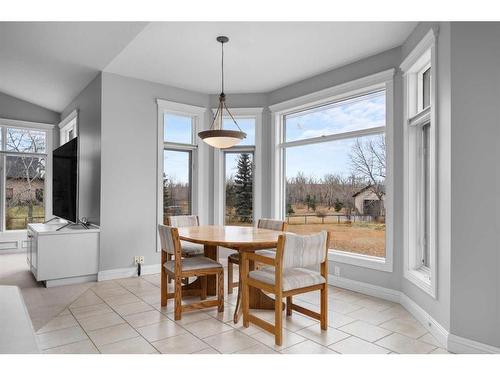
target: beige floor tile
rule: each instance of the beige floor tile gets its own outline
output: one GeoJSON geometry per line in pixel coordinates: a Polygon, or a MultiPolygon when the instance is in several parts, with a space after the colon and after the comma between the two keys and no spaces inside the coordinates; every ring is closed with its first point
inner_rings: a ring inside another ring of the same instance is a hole
{"type": "Polygon", "coordinates": [[[71,313],[69,309],[67,308],[66,308],[57,316],[71,315],[71,313]]]}
{"type": "Polygon", "coordinates": [[[438,348],[429,353],[432,354],[453,354],[451,353],[446,350],[442,348],[438,348]]]}
{"type": "Polygon", "coordinates": [[[227,322],[225,323],[238,330],[239,330],[248,335],[253,335],[260,332],[265,332],[265,331],[254,324],[250,324],[248,328],[243,327],[243,320],[241,316],[237,324],[232,321],[227,322]]]}
{"type": "Polygon", "coordinates": [[[116,288],[101,290],[95,290],[96,294],[103,299],[107,298],[108,297],[113,297],[123,295],[127,295],[131,293],[126,289],[122,287],[118,287],[116,288]]]}
{"type": "MultiPolygon", "coordinates": [[[[153,293],[141,294],[139,297],[141,300],[151,305],[156,304],[160,304],[161,300],[161,298],[160,293],[155,293],[157,292],[153,293]]],[[[173,306],[173,303],[169,304],[173,306]]]]}
{"type": "Polygon", "coordinates": [[[212,317],[216,318],[218,320],[224,322],[229,322],[233,321],[234,314],[235,310],[235,306],[229,305],[230,304],[225,304],[223,312],[218,312],[217,308],[215,307],[212,309],[208,309],[204,310],[204,312],[212,317]]]}
{"type": "MultiPolygon", "coordinates": [[[[304,328],[312,326],[317,324],[317,320],[311,319],[299,313],[293,312],[292,316],[286,316],[283,312],[283,319],[282,321],[283,327],[287,329],[288,331],[295,332],[304,328]]],[[[272,322],[274,325],[274,318],[272,322]]]]}
{"type": "Polygon", "coordinates": [[[286,331],[288,330],[283,330],[283,338],[281,346],[275,345],[275,336],[265,331],[251,336],[260,342],[278,351],[299,343],[306,340],[304,337],[292,332],[286,331]]]}
{"type": "Polygon", "coordinates": [[[312,341],[309,340],[302,342],[285,349],[280,352],[286,354],[338,354],[330,349],[324,346],[320,345],[312,341]]]}
{"type": "Polygon", "coordinates": [[[344,339],[351,335],[331,327],[326,330],[321,330],[320,324],[317,323],[314,325],[295,332],[298,334],[321,345],[327,346],[344,339]]]}
{"type": "Polygon", "coordinates": [[[426,334],[418,338],[418,340],[429,344],[438,347],[442,347],[442,346],[432,334],[428,333],[426,333],[426,334]]]}
{"type": "Polygon", "coordinates": [[[380,325],[380,327],[399,333],[403,334],[414,339],[420,337],[428,332],[419,322],[402,319],[394,319],[384,323],[380,325]]]}
{"type": "Polygon", "coordinates": [[[112,326],[124,323],[124,320],[117,314],[113,312],[92,316],[81,319],[77,319],[84,330],[85,329],[87,332],[90,331],[112,326]]]}
{"type": "Polygon", "coordinates": [[[39,348],[42,350],[48,349],[84,340],[88,338],[84,331],[78,326],[61,329],[39,334],[36,335],[39,348]]]}
{"type": "Polygon", "coordinates": [[[238,351],[257,345],[259,342],[254,339],[248,335],[244,334],[237,330],[233,330],[208,337],[203,340],[218,351],[222,353],[232,353],[238,351]]]}
{"type": "Polygon", "coordinates": [[[156,310],[149,311],[128,315],[124,317],[129,323],[131,325],[135,328],[157,323],[167,319],[168,318],[156,310]]]}
{"type": "Polygon", "coordinates": [[[74,316],[78,319],[81,319],[90,317],[104,314],[112,312],[112,309],[107,305],[103,303],[100,303],[102,304],[80,307],[74,308],[70,308],[70,310],[74,316]]]}
{"type": "MultiPolygon", "coordinates": [[[[211,319],[212,317],[204,312],[202,311],[191,311],[193,312],[182,313],[181,320],[177,321],[175,322],[180,325],[185,326],[184,325],[203,320],[211,319]]],[[[172,312],[167,314],[168,318],[174,321],[174,313],[172,312]]]]}
{"type": "Polygon", "coordinates": [[[380,311],[386,310],[397,305],[397,304],[393,302],[387,301],[373,297],[368,297],[356,301],[356,305],[357,305],[371,309],[371,310],[380,311]]]}
{"type": "Polygon", "coordinates": [[[41,353],[46,354],[99,354],[99,352],[95,346],[89,339],[81,341],[74,343],[64,345],[50,349],[45,350],[41,353]]]}
{"type": "Polygon", "coordinates": [[[340,330],[360,338],[367,341],[373,342],[382,338],[392,333],[391,331],[387,330],[371,324],[361,321],[356,321],[347,325],[346,325],[339,328],[340,330]]]}
{"type": "Polygon", "coordinates": [[[128,304],[121,305],[114,307],[114,309],[119,315],[124,316],[137,313],[149,311],[154,310],[154,308],[145,302],[139,301],[140,302],[135,302],[128,304]]]}
{"type": "Polygon", "coordinates": [[[198,352],[205,349],[210,348],[207,344],[201,340],[188,333],[157,341],[152,344],[162,353],[165,354],[188,354],[198,352]]]}
{"type": "Polygon", "coordinates": [[[344,325],[354,322],[356,319],[353,318],[347,315],[343,314],[339,312],[330,311],[328,315],[328,324],[329,326],[334,328],[338,328],[344,325]]]}
{"type": "Polygon", "coordinates": [[[155,348],[142,337],[137,337],[101,346],[99,349],[103,354],[154,354],[159,352],[155,348]]]}
{"type": "Polygon", "coordinates": [[[199,338],[204,338],[224,332],[229,331],[234,329],[232,327],[224,323],[213,318],[208,319],[184,325],[183,327],[194,335],[199,338]]]}
{"type": "Polygon", "coordinates": [[[187,331],[179,325],[175,323],[170,320],[166,319],[158,323],[137,328],[137,331],[150,342],[156,341],[175,336],[186,333],[187,331]]]}
{"type": "Polygon", "coordinates": [[[103,300],[96,295],[92,290],[88,290],[69,306],[74,308],[86,306],[95,305],[102,303],[103,303],[103,300]]]}
{"type": "Polygon", "coordinates": [[[258,344],[245,349],[240,350],[232,354],[282,354],[270,348],[269,346],[260,343],[258,344]]]}
{"type": "Polygon", "coordinates": [[[347,315],[357,320],[361,320],[374,325],[378,325],[394,318],[393,314],[386,314],[385,311],[380,312],[369,308],[364,307],[360,309],[352,312],[347,315]]]}
{"type": "Polygon", "coordinates": [[[113,296],[105,297],[104,300],[107,304],[113,308],[115,308],[118,306],[131,303],[140,302],[141,300],[136,296],[131,293],[127,293],[129,294],[125,294],[117,296],[113,296]]]}
{"type": "Polygon", "coordinates": [[[408,337],[397,333],[394,333],[389,336],[383,338],[377,341],[376,344],[386,348],[397,353],[404,354],[421,354],[428,353],[437,348],[436,347],[428,344],[408,337]]]}
{"type": "Polygon", "coordinates": [[[207,348],[200,351],[191,354],[200,354],[204,355],[209,354],[222,354],[216,350],[212,348],[207,348]]]}
{"type": "Polygon", "coordinates": [[[329,311],[338,312],[343,314],[347,314],[352,312],[361,308],[362,306],[355,304],[339,300],[331,303],[330,303],[328,307],[329,311]]]}
{"type": "Polygon", "coordinates": [[[75,318],[71,315],[61,315],[54,318],[40,329],[36,332],[39,333],[43,333],[60,329],[76,326],[78,326],[78,323],[75,318]]]}
{"type": "Polygon", "coordinates": [[[99,347],[103,345],[109,344],[139,336],[139,335],[129,324],[124,323],[122,324],[114,325],[109,327],[103,328],[96,330],[87,332],[92,341],[99,347]]]}
{"type": "Polygon", "coordinates": [[[344,354],[386,354],[391,351],[356,337],[352,336],[351,337],[333,344],[328,347],[338,352],[344,354]]]}

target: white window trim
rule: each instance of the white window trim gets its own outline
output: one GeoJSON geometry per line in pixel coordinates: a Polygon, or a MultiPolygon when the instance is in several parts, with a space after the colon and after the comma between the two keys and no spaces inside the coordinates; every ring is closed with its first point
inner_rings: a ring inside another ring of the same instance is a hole
{"type": "Polygon", "coordinates": [[[72,128],[74,132],[76,138],[78,135],[78,114],[79,112],[77,108],[68,115],[58,124],[59,132],[59,144],[62,145],[70,140],[67,137],[67,135],[72,128]],[[74,123],[71,121],[76,120],[74,123]]]}
{"type": "MultiPolygon", "coordinates": [[[[203,172],[206,168],[208,162],[205,156],[206,147],[199,139],[197,134],[200,130],[205,129],[205,115],[207,111],[206,107],[201,107],[160,99],[156,99],[158,108],[157,119],[157,220],[157,224],[163,223],[163,188],[162,184],[163,170],[163,152],[165,148],[191,151],[191,161],[192,165],[191,178],[191,210],[193,215],[198,215],[202,223],[207,221],[206,215],[201,208],[204,198],[202,197],[207,196],[208,183],[203,172]],[[184,144],[169,142],[164,142],[164,113],[169,113],[193,118],[192,125],[192,144],[184,144]]],[[[157,251],[160,251],[160,244],[158,234],[157,237],[157,251]]]]}
{"type": "Polygon", "coordinates": [[[284,220],[284,166],[282,154],[283,146],[315,143],[319,141],[323,142],[350,137],[357,135],[365,135],[379,133],[381,128],[368,129],[344,134],[336,134],[317,138],[283,143],[283,116],[288,113],[302,110],[308,108],[322,105],[348,97],[370,92],[379,89],[386,89],[386,118],[385,133],[387,150],[386,163],[386,198],[385,202],[386,210],[386,258],[381,258],[335,250],[329,251],[328,260],[386,272],[393,272],[393,159],[394,85],[393,80],[396,69],[390,69],[375,74],[310,94],[270,106],[272,114],[272,138],[273,150],[271,157],[273,177],[272,186],[272,216],[284,220]]]}
{"type": "MultiPolygon", "coordinates": [[[[56,125],[45,123],[33,122],[0,118],[0,125],[6,128],[9,127],[16,128],[41,130],[46,132],[46,153],[44,154],[46,159],[45,181],[44,192],[45,218],[47,221],[53,217],[52,212],[52,161],[53,139],[53,130],[56,125]]],[[[0,230],[0,237],[10,233],[16,233],[22,236],[26,233],[26,229],[18,230],[5,230],[5,183],[2,182],[0,192],[0,221],[1,225],[0,230]]],[[[1,174],[2,181],[5,181],[5,171],[2,167],[1,174]]],[[[0,154],[9,153],[0,150],[0,154]]]]}
{"type": "Polygon", "coordinates": [[[437,124],[436,120],[437,104],[436,98],[437,72],[436,46],[437,30],[431,29],[402,63],[400,67],[403,72],[404,100],[404,263],[403,267],[405,278],[435,299],[437,295],[437,159],[437,124]],[[414,137],[410,127],[421,126],[430,122],[430,135],[429,148],[430,166],[429,177],[430,189],[429,238],[428,242],[430,258],[430,268],[421,265],[420,259],[421,255],[417,245],[417,225],[416,218],[417,206],[415,186],[415,180],[417,158],[414,137]],[[430,87],[431,106],[423,109],[421,103],[422,89],[418,82],[418,78],[422,71],[430,66],[432,67],[430,87]]]}
{"type": "MultiPolygon", "coordinates": [[[[262,213],[262,167],[263,163],[262,156],[262,124],[263,108],[259,107],[253,107],[251,108],[229,108],[236,120],[239,118],[251,118],[255,119],[255,145],[243,146],[237,146],[223,150],[214,148],[214,213],[213,221],[215,225],[224,225],[225,209],[225,168],[224,151],[252,151],[254,160],[253,183],[253,214],[254,222],[260,218],[262,213]]],[[[212,109],[212,113],[216,113],[216,109],[212,109]]]]}

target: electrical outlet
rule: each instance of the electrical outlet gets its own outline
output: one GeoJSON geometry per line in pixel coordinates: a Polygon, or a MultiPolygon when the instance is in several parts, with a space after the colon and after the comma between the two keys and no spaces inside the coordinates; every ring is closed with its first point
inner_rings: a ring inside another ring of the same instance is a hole
{"type": "Polygon", "coordinates": [[[140,256],[139,258],[139,262],[140,264],[144,264],[144,256],[140,256]]]}
{"type": "Polygon", "coordinates": [[[338,266],[334,266],[334,275],[340,277],[340,267],[338,266]]]}
{"type": "Polygon", "coordinates": [[[134,256],[134,264],[136,265],[140,263],[140,257],[138,256],[134,256]]]}

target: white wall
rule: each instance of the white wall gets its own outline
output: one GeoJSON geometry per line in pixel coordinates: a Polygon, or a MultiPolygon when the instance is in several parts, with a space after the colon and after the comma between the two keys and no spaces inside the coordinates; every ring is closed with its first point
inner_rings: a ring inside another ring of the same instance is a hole
{"type": "Polygon", "coordinates": [[[8,119],[55,124],[59,123],[59,113],[39,106],[31,103],[0,92],[0,118],[6,118],[8,119]]]}
{"type": "MultiPolygon", "coordinates": [[[[78,192],[78,212],[79,218],[85,217],[92,223],[100,225],[100,201],[101,179],[101,85],[102,77],[99,73],[76,98],[66,107],[61,115],[61,121],[74,110],[78,109],[78,139],[79,143],[78,192]]],[[[59,132],[58,127],[54,131],[59,132]]],[[[56,144],[55,148],[60,145],[56,144]]]]}
{"type": "MultiPolygon", "coordinates": [[[[109,73],[102,73],[102,105],[101,211],[100,271],[132,267],[134,255],[144,255],[146,265],[160,264],[160,255],[156,252],[157,172],[157,98],[208,108],[209,102],[208,96],[155,83],[125,77],[109,73]]],[[[201,211],[206,213],[210,199],[207,195],[203,203],[208,203],[201,211]]],[[[209,170],[205,174],[207,179],[209,170]]]]}
{"type": "Polygon", "coordinates": [[[451,111],[452,115],[451,150],[452,157],[451,174],[452,185],[451,196],[452,203],[451,230],[452,251],[451,260],[451,333],[500,348],[500,205],[499,201],[500,177],[500,23],[451,23],[451,79],[452,96],[451,111]]]}

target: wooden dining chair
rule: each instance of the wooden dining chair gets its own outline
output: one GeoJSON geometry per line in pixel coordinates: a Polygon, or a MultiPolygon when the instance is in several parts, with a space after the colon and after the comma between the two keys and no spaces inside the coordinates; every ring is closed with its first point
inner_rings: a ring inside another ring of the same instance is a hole
{"type": "Polygon", "coordinates": [[[186,258],[182,257],[181,244],[177,228],[163,225],[158,225],[162,251],[161,256],[162,267],[161,276],[161,306],[166,306],[169,299],[174,298],[174,316],[175,320],[180,320],[182,316],[182,312],[210,307],[217,306],[219,312],[224,311],[224,270],[221,264],[207,257],[199,256],[186,258]],[[199,277],[201,286],[198,292],[202,301],[187,305],[182,305],[182,278],[199,277]],[[207,293],[207,275],[217,275],[217,299],[205,301],[207,293]],[[175,281],[174,293],[168,293],[168,276],[172,277],[175,281]],[[173,259],[167,260],[167,254],[173,255],[173,259]]]}
{"type": "MultiPolygon", "coordinates": [[[[197,215],[181,215],[177,216],[168,216],[166,219],[166,225],[179,228],[183,227],[194,226],[199,226],[199,219],[197,215]]],[[[199,244],[181,240],[181,244],[182,256],[186,258],[196,256],[204,256],[204,246],[199,244]]]]}
{"type": "MultiPolygon", "coordinates": [[[[239,265],[240,259],[239,253],[237,252],[229,255],[228,258],[228,294],[232,294],[234,287],[238,286],[240,282],[233,282],[233,265],[239,265]]],[[[257,228],[274,230],[279,231],[285,231],[287,225],[284,221],[271,219],[263,219],[258,220],[257,228]]],[[[262,255],[272,257],[276,249],[266,249],[257,251],[262,255]]]]}
{"type": "Polygon", "coordinates": [[[327,257],[329,238],[329,232],[323,231],[316,234],[302,236],[290,233],[286,233],[279,236],[277,248],[275,257],[268,257],[254,253],[242,253],[240,272],[242,279],[242,297],[243,323],[244,327],[249,327],[249,323],[255,324],[261,328],[275,335],[275,345],[282,345],[282,299],[286,296],[286,315],[291,315],[293,310],[313,318],[319,320],[322,330],[327,330],[328,305],[328,261],[327,257]],[[249,290],[250,286],[275,295],[275,324],[273,325],[251,314],[249,308],[249,290]],[[298,305],[293,304],[292,296],[318,290],[320,291],[320,313],[310,310],[298,305]],[[249,261],[264,263],[268,265],[257,270],[249,271],[249,261]]]}

